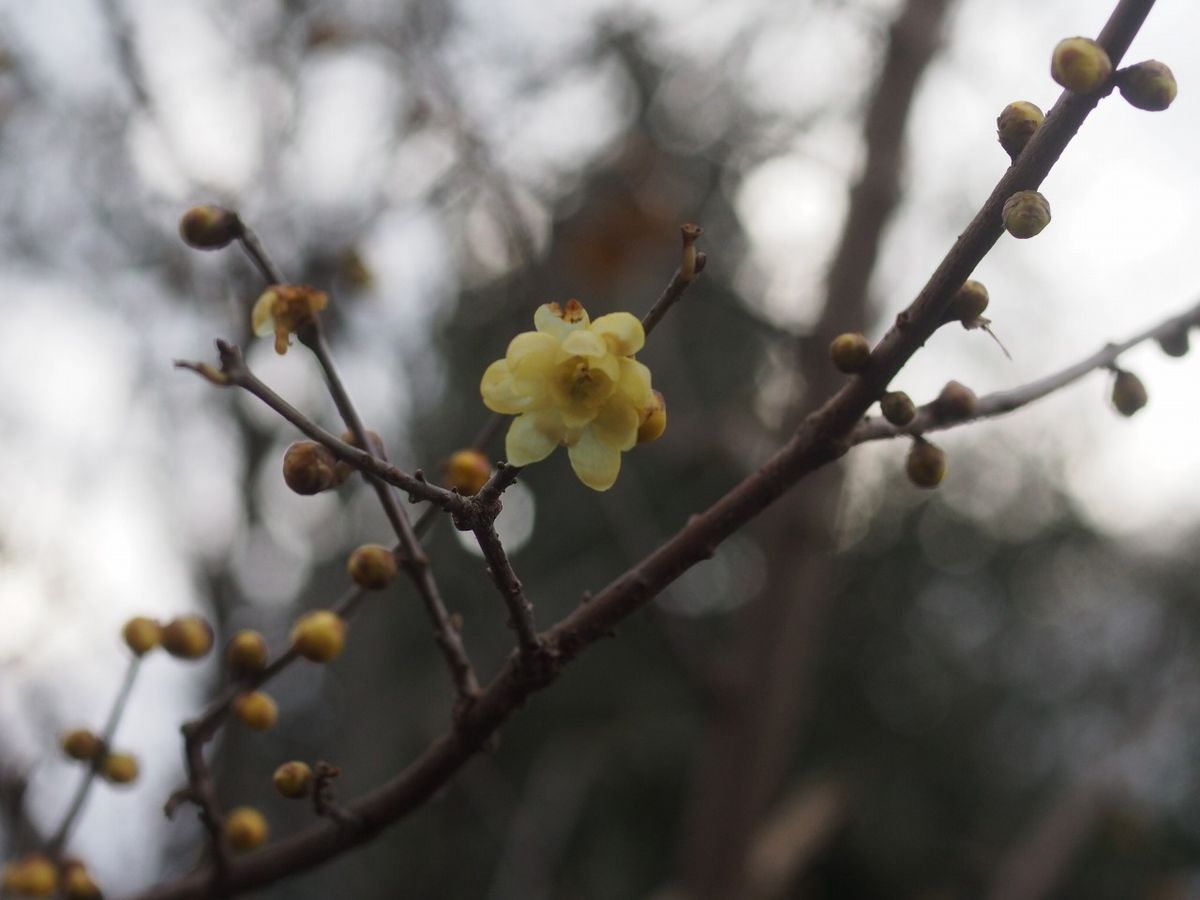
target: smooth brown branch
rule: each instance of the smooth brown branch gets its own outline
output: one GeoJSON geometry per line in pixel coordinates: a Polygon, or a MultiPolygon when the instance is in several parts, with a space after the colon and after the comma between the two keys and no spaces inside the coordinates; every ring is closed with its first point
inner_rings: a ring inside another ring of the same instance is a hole
{"type": "Polygon", "coordinates": [[[524,595],[523,588],[513,569],[491,520],[487,518],[472,530],[488,565],[489,572],[507,607],[509,614],[509,625],[517,635],[519,659],[524,666],[532,666],[538,659],[542,649],[534,623],[532,605],[524,595]]]}
{"type": "Polygon", "coordinates": [[[665,289],[642,320],[643,332],[648,336],[675,303],[679,301],[698,273],[704,270],[707,260],[706,254],[696,251],[695,243],[704,230],[694,225],[684,225],[681,229],[683,240],[683,259],[665,289]]]}
{"type": "MultiPolygon", "coordinates": [[[[457,689],[460,703],[472,703],[479,690],[479,685],[460,635],[452,623],[432,570],[432,566],[408,517],[390,486],[379,479],[368,476],[402,548],[404,569],[418,592],[434,627],[435,637],[457,689]]],[[[369,434],[346,389],[335,364],[319,318],[299,334],[300,339],[314,354],[325,375],[327,385],[343,420],[358,444],[376,456],[369,434]]],[[[383,456],[381,447],[377,456],[383,456]]]]}
{"type": "Polygon", "coordinates": [[[286,283],[282,273],[267,253],[256,233],[238,217],[240,229],[238,239],[240,245],[268,285],[286,283]]]}
{"type": "Polygon", "coordinates": [[[1118,343],[1111,343],[1085,358],[1056,372],[1021,386],[989,394],[979,398],[972,413],[968,416],[949,419],[941,414],[936,401],[921,406],[911,422],[903,426],[895,426],[882,419],[867,419],[860,423],[849,436],[850,443],[854,445],[866,442],[947,429],[982,419],[997,417],[1022,408],[1067,386],[1094,371],[1111,367],[1128,350],[1147,341],[1168,339],[1200,324],[1200,303],[1185,312],[1173,316],[1118,343]]]}
{"type": "Polygon", "coordinates": [[[141,657],[134,655],[129,661],[123,679],[100,736],[100,746],[105,750],[91,761],[60,824],[46,844],[46,854],[55,859],[59,858],[73,828],[81,813],[91,788],[99,774],[104,761],[104,755],[108,752],[127,705],[141,666],[141,657]]]}

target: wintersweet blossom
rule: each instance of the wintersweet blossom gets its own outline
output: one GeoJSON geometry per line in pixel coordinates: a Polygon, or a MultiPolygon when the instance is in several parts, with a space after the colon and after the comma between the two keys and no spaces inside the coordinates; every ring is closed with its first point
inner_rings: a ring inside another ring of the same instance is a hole
{"type": "Polygon", "coordinates": [[[253,332],[258,336],[275,335],[275,351],[281,355],[286,354],[290,341],[290,335],[305,326],[312,323],[318,313],[326,307],[328,300],[326,293],[307,286],[276,284],[270,286],[258,299],[253,307],[251,316],[253,332]]]}
{"type": "Polygon", "coordinates": [[[611,313],[591,321],[579,301],[571,300],[562,306],[554,302],[540,306],[534,314],[535,331],[518,334],[509,344],[505,357],[491,364],[482,376],[481,393],[486,406],[497,413],[516,415],[506,435],[506,453],[509,464],[521,466],[545,459],[557,446],[566,445],[573,470],[584,484],[597,491],[607,490],[617,480],[622,452],[637,444],[640,425],[657,409],[649,368],[632,358],[644,345],[645,334],[637,317],[625,312],[611,313]]]}

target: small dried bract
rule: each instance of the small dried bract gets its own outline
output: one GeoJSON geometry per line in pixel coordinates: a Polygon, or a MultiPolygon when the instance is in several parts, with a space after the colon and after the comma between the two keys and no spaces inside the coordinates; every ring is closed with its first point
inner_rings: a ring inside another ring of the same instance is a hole
{"type": "Polygon", "coordinates": [[[245,806],[231,810],[225,820],[224,830],[230,845],[235,851],[248,851],[256,848],[265,842],[270,832],[265,817],[256,808],[245,806]]]}
{"type": "Polygon", "coordinates": [[[843,373],[851,374],[863,371],[870,364],[871,347],[864,335],[860,333],[844,333],[835,338],[830,345],[829,351],[831,360],[836,368],[843,373]]]}
{"type": "Polygon", "coordinates": [[[340,654],[344,645],[346,626],[344,620],[334,612],[327,610],[317,610],[305,614],[298,619],[292,631],[292,644],[299,655],[311,661],[324,663],[332,660],[340,654]]]}
{"type": "Polygon", "coordinates": [[[254,333],[259,337],[275,334],[275,351],[282,356],[287,352],[291,335],[314,323],[318,313],[327,306],[328,298],[325,293],[308,286],[276,284],[268,288],[257,300],[252,310],[251,319],[254,333]]]}
{"type": "Polygon", "coordinates": [[[136,656],[142,656],[158,646],[161,641],[161,628],[158,622],[149,618],[140,616],[129,619],[122,629],[122,636],[125,643],[136,656]]]}
{"type": "Polygon", "coordinates": [[[356,548],[349,557],[347,568],[352,581],[360,587],[370,590],[380,590],[387,587],[396,577],[398,569],[394,554],[385,546],[374,544],[367,544],[356,548]]]}
{"type": "Polygon", "coordinates": [[[313,778],[313,772],[309,765],[301,761],[291,761],[278,766],[273,775],[273,783],[277,792],[283,796],[292,799],[298,799],[307,796],[311,789],[313,778]]]}
{"type": "Polygon", "coordinates": [[[492,469],[491,463],[483,453],[473,449],[463,449],[452,454],[445,465],[446,484],[465,496],[473,496],[478,493],[491,477],[492,469]]]}
{"type": "Polygon", "coordinates": [[[1038,192],[1028,190],[1018,192],[1009,197],[1003,206],[1002,217],[1004,226],[1011,235],[1019,239],[1028,239],[1040,233],[1051,220],[1050,207],[1044,196],[1038,192]]]}
{"type": "Polygon", "coordinates": [[[353,469],[340,462],[327,447],[312,441],[299,441],[290,445],[285,452],[282,469],[285,482],[292,491],[301,495],[313,495],[340,486],[349,476],[353,469]]]}
{"type": "Polygon", "coordinates": [[[137,759],[130,753],[110,753],[105,756],[100,768],[100,773],[105,779],[114,784],[126,785],[135,781],[139,773],[139,767],[137,759]]]}
{"type": "Polygon", "coordinates": [[[184,242],[195,249],[214,250],[223,248],[242,235],[243,228],[237,214],[230,210],[212,205],[203,205],[189,209],[181,218],[179,228],[180,236],[184,242]]]}
{"type": "Polygon", "coordinates": [[[1112,64],[1106,51],[1096,41],[1083,37],[1074,37],[1061,40],[1053,50],[1051,73],[1056,82],[1073,93],[1085,95],[1100,89],[1108,80],[1112,73],[1112,64]]]}
{"type": "Polygon", "coordinates": [[[928,489],[938,486],[944,478],[947,470],[946,454],[939,447],[921,438],[917,438],[913,443],[906,460],[906,473],[910,481],[917,487],[928,489]]]}
{"type": "Polygon", "coordinates": [[[900,427],[907,425],[916,417],[916,406],[907,393],[900,391],[886,393],[880,400],[880,406],[883,417],[891,424],[900,427]]]}
{"type": "Polygon", "coordinates": [[[1034,134],[1044,121],[1044,114],[1040,108],[1028,101],[1016,101],[1006,106],[997,119],[997,134],[999,142],[1014,162],[1034,134]]]}
{"type": "Polygon", "coordinates": [[[203,618],[197,615],[189,615],[173,619],[162,627],[161,635],[162,645],[169,654],[178,658],[190,660],[200,659],[208,653],[214,643],[214,633],[211,625],[203,618]]]}
{"type": "Polygon", "coordinates": [[[278,707],[274,700],[267,693],[260,691],[253,691],[240,694],[233,701],[233,713],[243,724],[253,729],[263,731],[268,730],[274,726],[278,718],[278,707]]]}
{"type": "Polygon", "coordinates": [[[1169,107],[1177,95],[1177,83],[1170,68],[1163,63],[1155,60],[1148,60],[1118,71],[1117,76],[1117,86],[1124,99],[1136,108],[1149,111],[1163,111],[1169,107]]]}
{"type": "Polygon", "coordinates": [[[1111,395],[1111,401],[1115,409],[1123,416],[1130,417],[1147,405],[1148,399],[1148,393],[1142,381],[1131,372],[1121,370],[1116,373],[1111,395]]]}
{"type": "Polygon", "coordinates": [[[959,382],[952,380],[945,385],[935,401],[934,407],[939,417],[946,420],[954,421],[970,417],[974,414],[977,404],[977,397],[972,390],[959,382]]]}

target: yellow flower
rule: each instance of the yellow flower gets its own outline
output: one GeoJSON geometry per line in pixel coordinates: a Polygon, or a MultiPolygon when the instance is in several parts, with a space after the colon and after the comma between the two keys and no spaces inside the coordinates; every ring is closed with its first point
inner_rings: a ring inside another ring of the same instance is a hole
{"type": "Polygon", "coordinates": [[[492,363],[482,376],[481,392],[485,405],[493,411],[517,416],[507,432],[506,449],[508,463],[521,466],[545,459],[559,445],[566,445],[573,470],[585,485],[601,492],[614,484],[620,468],[620,455],[638,442],[638,431],[648,409],[654,405],[649,369],[632,358],[644,345],[645,336],[639,319],[623,311],[591,320],[577,300],[571,300],[563,307],[556,303],[541,305],[533,315],[537,331],[520,333],[510,342],[505,358],[492,363]]]}
{"type": "Polygon", "coordinates": [[[252,311],[252,327],[257,336],[275,335],[275,351],[282,356],[287,351],[291,334],[312,323],[318,313],[326,307],[328,299],[326,294],[308,286],[275,284],[269,287],[257,300],[252,311]]]}

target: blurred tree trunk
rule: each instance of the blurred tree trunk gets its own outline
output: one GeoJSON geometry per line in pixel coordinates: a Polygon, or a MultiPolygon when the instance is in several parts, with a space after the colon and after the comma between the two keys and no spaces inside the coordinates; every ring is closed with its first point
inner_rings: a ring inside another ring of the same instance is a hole
{"type": "MultiPolygon", "coordinates": [[[[682,881],[689,896],[698,898],[746,897],[751,836],[766,815],[785,778],[804,708],[815,643],[819,640],[828,597],[833,548],[833,527],[843,481],[842,467],[831,467],[808,481],[797,495],[771,509],[760,521],[757,536],[767,556],[768,576],[763,592],[742,613],[728,688],[718,699],[709,738],[696,766],[691,815],[685,826],[681,864],[682,881]]],[[[935,52],[945,15],[953,0],[908,0],[890,28],[885,56],[864,122],[865,166],[851,194],[848,216],[828,275],[826,301],[817,327],[798,346],[797,375],[804,388],[803,406],[812,406],[832,394],[844,379],[829,363],[827,345],[839,332],[864,330],[868,316],[868,288],[885,228],[899,201],[903,136],[916,87],[935,52]]],[[[783,430],[791,428],[806,409],[796,408],[785,420],[783,430]]]]}

